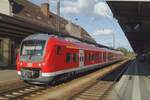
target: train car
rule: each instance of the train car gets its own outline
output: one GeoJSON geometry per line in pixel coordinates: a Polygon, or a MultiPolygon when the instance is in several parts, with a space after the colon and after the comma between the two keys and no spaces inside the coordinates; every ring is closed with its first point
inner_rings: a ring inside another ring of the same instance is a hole
{"type": "Polygon", "coordinates": [[[104,48],[97,47],[94,45],[89,44],[85,43],[75,40],[70,40],[67,38],[57,36],[53,35],[43,34],[37,34],[29,36],[23,40],[20,47],[20,51],[17,58],[17,71],[20,78],[25,81],[29,82],[33,82],[48,83],[52,81],[54,81],[57,76],[66,75],[74,75],[75,73],[79,73],[94,69],[117,61],[122,59],[123,58],[123,54],[121,52],[104,48]]]}

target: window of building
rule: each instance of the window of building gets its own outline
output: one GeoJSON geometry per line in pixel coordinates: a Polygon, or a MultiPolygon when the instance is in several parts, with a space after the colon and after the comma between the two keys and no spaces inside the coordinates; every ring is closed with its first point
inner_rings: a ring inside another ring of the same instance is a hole
{"type": "Polygon", "coordinates": [[[66,62],[69,63],[71,62],[71,53],[67,53],[66,56],[66,62]]]}

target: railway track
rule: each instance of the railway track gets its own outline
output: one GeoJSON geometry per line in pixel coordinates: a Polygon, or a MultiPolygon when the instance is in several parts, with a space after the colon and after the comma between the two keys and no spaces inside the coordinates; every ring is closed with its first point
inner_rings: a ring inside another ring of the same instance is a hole
{"type": "Polygon", "coordinates": [[[99,79],[97,79],[97,81],[88,87],[78,93],[74,95],[70,98],[67,100],[107,100],[108,98],[108,96],[113,88],[113,87],[115,84],[126,70],[128,67],[130,63],[130,61],[128,64],[106,75],[99,79]]]}
{"type": "MultiPolygon", "coordinates": [[[[57,84],[53,86],[49,87],[45,86],[41,86],[25,84],[18,84],[14,87],[12,87],[8,89],[1,91],[0,92],[0,100],[18,100],[31,99],[35,97],[37,97],[38,100],[38,94],[39,96],[47,93],[49,89],[50,91],[51,89],[51,93],[52,92],[59,89],[60,88],[65,87],[68,83],[72,84],[72,82],[67,82],[69,81],[65,82],[64,81],[65,85],[57,84]]],[[[103,78],[99,79],[97,79],[97,81],[93,83],[93,84],[89,86],[85,89],[77,94],[73,95],[70,99],[69,97],[69,100],[71,99],[73,100],[77,100],[81,99],[80,100],[84,99],[87,100],[89,98],[90,100],[94,100],[98,97],[103,96],[108,93],[105,93],[103,92],[109,90],[110,86],[112,86],[114,83],[113,82],[107,83],[107,81],[103,81],[102,82],[103,78]],[[100,94],[97,94],[98,93],[100,94]]],[[[44,99],[43,96],[41,99],[45,100],[44,99]]],[[[77,81],[76,79],[75,81],[77,81]]]]}
{"type": "Polygon", "coordinates": [[[34,97],[34,93],[35,94],[40,91],[47,89],[47,87],[42,86],[28,85],[22,85],[24,86],[20,86],[13,88],[3,91],[0,92],[0,100],[19,100],[26,99],[31,96],[33,95],[34,97]]]}

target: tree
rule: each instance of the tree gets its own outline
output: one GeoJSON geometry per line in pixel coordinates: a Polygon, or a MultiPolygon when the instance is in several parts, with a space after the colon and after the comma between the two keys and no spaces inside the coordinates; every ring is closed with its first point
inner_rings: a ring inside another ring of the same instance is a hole
{"type": "Polygon", "coordinates": [[[137,55],[133,52],[135,51],[129,51],[125,48],[123,47],[119,47],[116,49],[122,52],[123,52],[126,57],[132,57],[137,55]]]}
{"type": "Polygon", "coordinates": [[[124,53],[125,56],[128,56],[129,52],[126,48],[122,47],[119,47],[116,49],[124,53]]]}

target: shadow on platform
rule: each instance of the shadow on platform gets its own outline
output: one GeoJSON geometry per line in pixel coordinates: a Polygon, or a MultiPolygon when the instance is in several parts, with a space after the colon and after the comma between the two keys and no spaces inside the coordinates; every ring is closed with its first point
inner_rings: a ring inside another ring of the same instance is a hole
{"type": "Polygon", "coordinates": [[[126,65],[124,65],[129,67],[126,67],[126,71],[125,69],[124,71],[121,75],[120,72],[121,72],[123,67],[121,67],[111,73],[106,75],[102,78],[97,79],[97,80],[108,81],[114,81],[118,82],[122,76],[123,75],[138,76],[145,76],[150,78],[150,64],[140,62],[136,60],[131,60],[130,63],[129,63],[126,65]]]}
{"type": "Polygon", "coordinates": [[[130,65],[129,63],[125,66],[128,66],[124,72],[123,74],[119,75],[122,70],[123,66],[121,69],[121,67],[111,73],[104,76],[103,78],[97,80],[106,81],[114,81],[118,82],[122,76],[123,75],[138,76],[145,76],[149,78],[150,78],[150,64],[140,62],[136,60],[131,60],[130,63],[131,61],[130,65]]]}
{"type": "Polygon", "coordinates": [[[0,65],[0,70],[16,70],[16,65],[7,65],[3,66],[5,65],[0,65]]]}
{"type": "Polygon", "coordinates": [[[133,63],[133,64],[130,65],[128,71],[124,74],[127,75],[131,75],[144,76],[150,76],[150,64],[145,63],[137,61],[136,59],[133,63]]]}
{"type": "MultiPolygon", "coordinates": [[[[108,74],[101,78],[100,78],[96,80],[105,81],[114,81],[118,82],[123,74],[123,71],[122,71],[124,67],[123,66],[124,66],[126,65],[122,65],[122,67],[119,67],[118,69],[108,74]],[[121,73],[120,74],[120,72],[121,72],[121,73]]],[[[125,69],[124,71],[126,71],[125,69]]],[[[126,68],[127,70],[127,67],[126,68]]]]}

